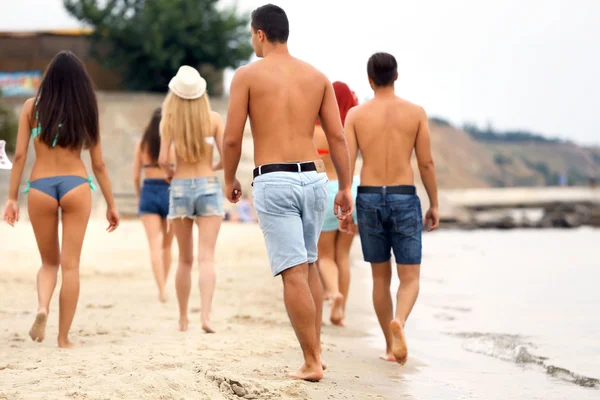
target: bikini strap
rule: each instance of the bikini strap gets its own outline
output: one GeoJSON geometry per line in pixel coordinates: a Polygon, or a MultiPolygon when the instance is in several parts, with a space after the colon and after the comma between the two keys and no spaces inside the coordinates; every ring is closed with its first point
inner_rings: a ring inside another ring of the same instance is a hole
{"type": "Polygon", "coordinates": [[[89,175],[88,178],[88,182],[90,186],[90,188],[94,191],[96,191],[96,186],[93,182],[93,179],[91,175],[89,175]]]}
{"type": "Polygon", "coordinates": [[[27,194],[29,192],[31,185],[31,184],[30,180],[26,180],[26,186],[23,192],[25,194],[27,194]]]}
{"type": "MultiPolygon", "coordinates": [[[[37,129],[36,135],[34,137],[40,134],[41,134],[41,125],[39,119],[39,112],[37,108],[38,102],[37,98],[34,104],[36,113],[37,129]]],[[[51,147],[55,147],[58,139],[58,135],[60,131],[60,127],[63,125],[60,122],[58,126],[58,131],[56,134],[51,147]]]]}

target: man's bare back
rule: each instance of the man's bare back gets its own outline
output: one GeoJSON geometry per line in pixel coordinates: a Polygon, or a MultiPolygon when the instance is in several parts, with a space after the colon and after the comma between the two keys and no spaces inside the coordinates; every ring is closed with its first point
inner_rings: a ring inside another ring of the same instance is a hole
{"type": "Polygon", "coordinates": [[[351,110],[348,116],[347,129],[353,130],[363,158],[363,165],[361,173],[361,185],[374,186],[414,185],[414,176],[410,161],[414,149],[421,153],[427,153],[426,149],[419,149],[419,144],[425,144],[424,136],[429,136],[427,116],[423,108],[395,96],[389,96],[374,98],[351,110]]]}
{"type": "Polygon", "coordinates": [[[328,83],[326,77],[319,71],[310,65],[287,54],[277,55],[260,60],[244,68],[243,75],[249,91],[249,115],[254,143],[254,157],[256,165],[280,162],[291,162],[319,159],[313,140],[314,122],[318,116],[328,83]]]}

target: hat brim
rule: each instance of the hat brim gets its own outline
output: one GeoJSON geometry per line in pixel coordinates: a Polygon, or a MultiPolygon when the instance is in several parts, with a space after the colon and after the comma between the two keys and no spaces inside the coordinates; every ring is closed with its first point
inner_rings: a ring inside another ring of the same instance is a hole
{"type": "Polygon", "coordinates": [[[180,90],[177,86],[177,82],[176,77],[171,79],[168,85],[169,88],[174,94],[183,99],[195,99],[199,98],[206,93],[207,84],[205,80],[201,76],[194,89],[192,92],[184,92],[180,90]]]}

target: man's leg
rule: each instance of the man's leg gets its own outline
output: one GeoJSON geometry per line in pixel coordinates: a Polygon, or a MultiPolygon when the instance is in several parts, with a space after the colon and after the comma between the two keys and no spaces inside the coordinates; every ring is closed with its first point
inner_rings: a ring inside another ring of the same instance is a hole
{"type": "MultiPolygon", "coordinates": [[[[322,353],[321,340],[322,313],[323,311],[323,288],[319,270],[315,262],[308,265],[309,269],[309,284],[313,300],[315,304],[315,326],[319,351],[319,355],[322,353]]],[[[321,358],[321,364],[324,370],[326,366],[321,358]]]]}
{"type": "Polygon", "coordinates": [[[408,357],[408,352],[404,330],[405,323],[418,297],[419,289],[420,266],[422,258],[422,213],[419,199],[416,195],[408,198],[402,195],[397,195],[398,197],[394,199],[397,203],[404,202],[401,211],[392,210],[391,217],[393,221],[394,231],[391,237],[392,247],[397,264],[397,270],[400,283],[397,293],[397,301],[395,317],[390,324],[390,330],[392,334],[392,354],[397,362],[404,365],[408,357]]]}
{"type": "MultiPolygon", "coordinates": [[[[297,372],[289,375],[290,377],[313,381],[319,381],[323,376],[323,369],[321,365],[319,338],[317,332],[317,308],[309,282],[320,278],[315,274],[316,268],[312,263],[309,269],[309,264],[305,263],[285,270],[281,273],[284,287],[284,302],[291,322],[303,352],[304,358],[304,364],[297,372]],[[310,270],[314,270],[311,275],[310,270]]],[[[318,292],[322,295],[321,288],[318,292]]],[[[316,304],[322,304],[322,300],[316,304]]],[[[321,285],[320,280],[317,284],[321,285]]]]}
{"type": "Polygon", "coordinates": [[[381,355],[380,358],[387,361],[397,361],[392,353],[392,335],[390,329],[390,323],[393,318],[393,304],[390,290],[391,280],[391,261],[381,263],[371,263],[372,268],[373,286],[373,302],[375,311],[386,341],[386,349],[385,354],[381,355]]]}
{"type": "Polygon", "coordinates": [[[390,324],[390,329],[392,336],[392,353],[395,360],[401,364],[406,364],[408,353],[404,331],[405,323],[418,297],[419,289],[420,265],[404,265],[398,264],[397,267],[400,283],[397,293],[397,301],[395,318],[390,324]]]}

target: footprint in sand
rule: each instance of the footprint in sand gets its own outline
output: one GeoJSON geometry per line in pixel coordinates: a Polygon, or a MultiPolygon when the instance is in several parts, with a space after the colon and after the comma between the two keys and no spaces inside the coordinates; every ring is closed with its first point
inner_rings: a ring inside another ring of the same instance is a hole
{"type": "Polygon", "coordinates": [[[15,342],[25,342],[25,339],[20,337],[20,335],[16,333],[15,333],[11,339],[9,339],[10,341],[15,342]]]}
{"type": "MultiPolygon", "coordinates": [[[[203,373],[204,374],[207,379],[215,383],[222,393],[233,394],[239,397],[247,399],[269,399],[272,397],[269,392],[268,389],[256,383],[242,382],[238,379],[233,379],[229,377],[222,371],[210,369],[203,373]]],[[[202,368],[197,371],[202,374],[203,372],[202,368]]]]}
{"type": "Polygon", "coordinates": [[[93,304],[91,303],[87,305],[86,308],[91,309],[109,309],[113,308],[114,305],[112,304],[93,304]]]}

